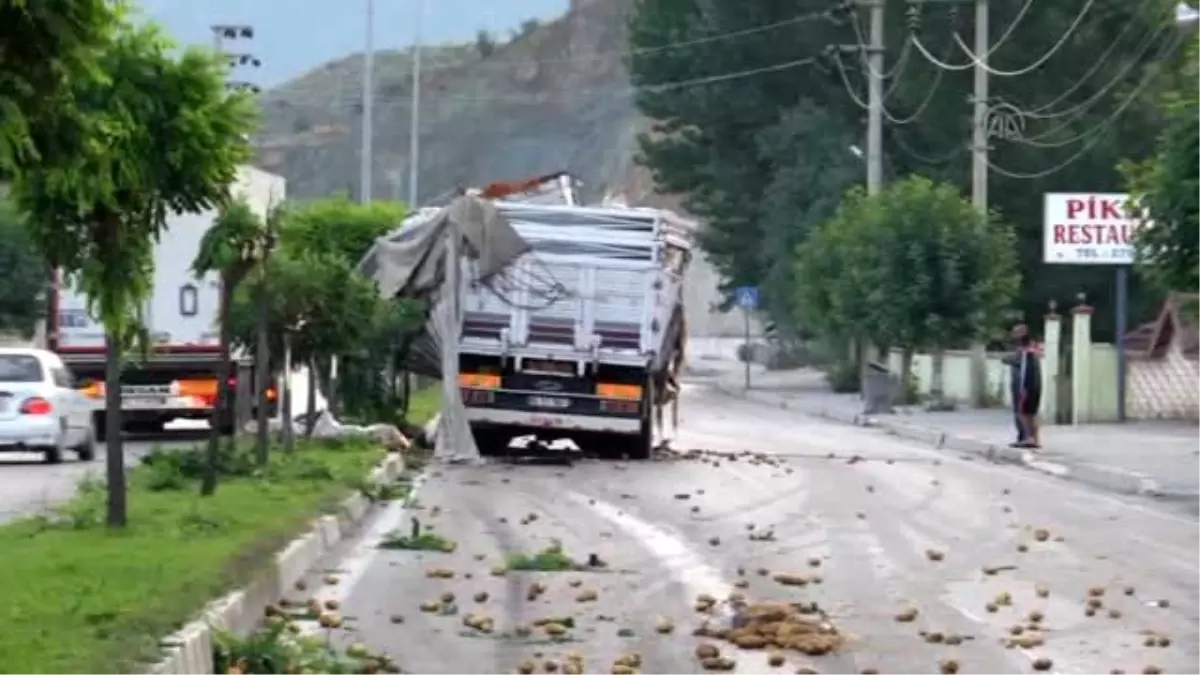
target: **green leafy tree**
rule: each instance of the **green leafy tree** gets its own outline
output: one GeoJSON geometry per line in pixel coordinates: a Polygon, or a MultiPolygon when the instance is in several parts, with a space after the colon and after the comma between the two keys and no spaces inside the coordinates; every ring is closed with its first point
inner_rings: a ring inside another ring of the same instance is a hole
{"type": "MultiPolygon", "coordinates": [[[[779,167],[761,155],[757,140],[805,100],[840,121],[834,130],[862,138],[865,122],[866,83],[858,55],[831,56],[830,49],[858,41],[853,21],[828,15],[832,3],[822,0],[770,0],[748,3],[737,0],[636,0],[630,21],[630,77],[641,88],[635,103],[656,125],[641,141],[642,156],[660,190],[685,195],[687,208],[707,222],[702,243],[729,286],[759,283],[778,263],[764,264],[763,242],[778,237],[774,218],[765,217],[766,197],[779,167]],[[685,87],[655,85],[706,78],[712,81],[685,87]],[[682,42],[687,46],[661,50],[662,44],[682,42]]],[[[1124,182],[1114,167],[1120,158],[1141,159],[1151,154],[1162,119],[1155,92],[1164,83],[1161,74],[1181,70],[1180,41],[1194,38],[1194,29],[1174,27],[1175,0],[1076,0],[1058,3],[1035,3],[988,59],[994,69],[1018,71],[1040,57],[1066,33],[1087,3],[1088,12],[1063,48],[1036,69],[1017,77],[992,76],[991,96],[1026,111],[1024,140],[993,139],[990,205],[1015,227],[1023,283],[1019,303],[1025,315],[1041,314],[1048,299],[1066,300],[1082,290],[1095,298],[1107,297],[1111,271],[1041,263],[1042,193],[1057,191],[1118,191],[1124,182]]],[[[884,166],[889,179],[919,174],[969,190],[972,69],[940,71],[912,48],[904,50],[913,18],[921,41],[933,55],[956,66],[967,62],[952,39],[956,33],[969,42],[973,29],[971,12],[928,2],[911,18],[908,3],[896,2],[886,6],[887,68],[884,166]]],[[[991,4],[993,38],[1005,32],[1025,3],[991,4]]],[[[798,157],[820,153],[817,138],[795,151],[798,157]]],[[[814,185],[817,190],[841,193],[840,185],[814,185]]],[[[772,257],[790,258],[790,250],[774,247],[772,257]]],[[[866,33],[866,15],[857,17],[859,32],[866,33]]],[[[1098,317],[1098,333],[1112,323],[1098,317]]]]}
{"type": "Polygon", "coordinates": [[[22,215],[10,201],[0,199],[0,270],[5,270],[0,279],[0,333],[9,332],[29,337],[34,331],[36,322],[45,316],[46,302],[45,294],[48,288],[49,270],[44,259],[31,240],[22,215]]]}
{"type": "Polygon", "coordinates": [[[1135,241],[1140,271],[1165,290],[1195,292],[1200,286],[1200,128],[1200,93],[1197,88],[1199,51],[1194,40],[1189,47],[1189,58],[1178,85],[1164,96],[1166,125],[1159,138],[1155,154],[1144,163],[1123,165],[1130,193],[1138,202],[1147,227],[1142,227],[1135,241]]]}
{"type": "Polygon", "coordinates": [[[107,45],[124,9],[121,3],[104,0],[1,0],[0,5],[0,178],[9,177],[18,166],[37,162],[39,149],[29,131],[44,113],[61,114],[61,107],[71,105],[71,85],[104,75],[97,67],[96,52],[107,45]]]}
{"type": "Polygon", "coordinates": [[[124,24],[97,55],[97,69],[105,76],[71,82],[73,106],[66,106],[57,114],[44,114],[30,133],[40,161],[17,171],[13,194],[30,216],[28,222],[33,239],[52,266],[57,267],[88,296],[89,311],[103,322],[107,333],[106,398],[108,522],[112,526],[124,526],[126,519],[124,460],[120,435],[120,377],[122,353],[138,341],[146,342],[139,312],[152,291],[153,243],[163,233],[171,212],[201,212],[225,203],[239,164],[250,155],[245,138],[252,127],[253,113],[249,99],[226,92],[223,64],[207,51],[186,50],[179,55],[154,25],[124,24]]]}
{"type": "Polygon", "coordinates": [[[267,231],[264,223],[244,200],[236,200],[224,206],[203,239],[191,269],[198,279],[215,270],[220,276],[219,336],[221,352],[217,375],[219,391],[218,399],[210,417],[210,430],[206,452],[206,468],[201,485],[201,495],[212,495],[217,488],[220,437],[235,413],[231,409],[232,394],[229,382],[232,338],[229,316],[236,290],[253,270],[264,260],[267,243],[267,231]]]}
{"type": "MultiPolygon", "coordinates": [[[[407,214],[407,207],[399,202],[376,200],[367,205],[352,201],[343,195],[295,206],[289,213],[287,226],[281,229],[281,248],[293,255],[320,254],[338,254],[347,266],[355,267],[377,238],[396,228],[407,214]]],[[[310,363],[312,377],[324,381],[327,401],[331,409],[338,410],[343,388],[338,380],[344,379],[374,381],[374,375],[354,372],[350,369],[364,367],[356,358],[344,364],[340,353],[321,357],[320,363],[310,363]],[[338,360],[340,377],[333,378],[332,358],[338,360]]],[[[380,362],[386,362],[385,357],[379,355],[380,362]]]]}
{"type": "Polygon", "coordinates": [[[917,177],[893,182],[876,196],[868,196],[861,188],[852,191],[834,217],[824,224],[812,250],[801,250],[799,270],[803,283],[828,288],[824,291],[806,291],[799,301],[813,303],[813,310],[833,330],[846,330],[841,322],[849,321],[852,334],[867,337],[875,343],[899,346],[906,354],[903,377],[908,378],[913,351],[929,349],[933,355],[932,393],[935,404],[942,404],[944,350],[995,336],[1010,314],[1020,284],[1011,228],[983,215],[952,186],[917,177]]]}

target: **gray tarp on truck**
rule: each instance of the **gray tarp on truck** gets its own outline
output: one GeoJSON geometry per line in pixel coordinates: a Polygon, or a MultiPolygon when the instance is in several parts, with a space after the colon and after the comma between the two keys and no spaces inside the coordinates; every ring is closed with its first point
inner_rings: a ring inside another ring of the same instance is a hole
{"type": "Polygon", "coordinates": [[[491,203],[473,196],[459,196],[441,210],[425,209],[407,220],[399,229],[378,239],[359,264],[360,271],[377,282],[382,296],[390,298],[400,296],[408,297],[428,295],[439,288],[444,277],[444,239],[451,232],[457,232],[463,241],[462,254],[477,261],[476,268],[480,279],[486,279],[498,273],[531,248],[491,203]]]}

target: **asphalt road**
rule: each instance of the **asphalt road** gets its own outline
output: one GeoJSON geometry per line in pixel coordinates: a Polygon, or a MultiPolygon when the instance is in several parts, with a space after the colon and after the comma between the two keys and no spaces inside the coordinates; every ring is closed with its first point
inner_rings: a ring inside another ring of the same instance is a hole
{"type": "Polygon", "coordinates": [[[1196,519],[1167,505],[1116,497],[1010,466],[992,465],[905,443],[874,431],[826,423],[688,385],[681,404],[682,427],[673,448],[764,452],[766,459],[713,457],[645,462],[581,462],[571,466],[436,467],[419,486],[416,510],[390,505],[289,601],[337,602],[346,629],[332,631],[332,640],[389,652],[406,672],[451,673],[514,672],[528,659],[543,673],[573,652],[583,656],[586,672],[608,672],[617,656],[635,651],[641,658],[640,672],[701,672],[693,631],[705,618],[692,607],[699,593],[724,599],[735,589],[756,601],[815,601],[846,639],[836,653],[814,657],[788,651],[784,666],[769,667],[764,651],[739,651],[723,641],[707,639],[737,661],[737,672],[794,672],[806,665],[823,672],[934,672],[957,665],[959,672],[1031,672],[1036,658],[1052,672],[1178,672],[1194,672],[1198,657],[1198,532],[1196,519]],[[608,565],[601,571],[489,573],[512,554],[533,552],[555,542],[579,562],[595,554],[608,565]],[[458,544],[452,554],[382,550],[376,544],[387,531],[408,525],[413,515],[458,544]],[[576,623],[558,642],[550,640],[537,628],[526,638],[517,629],[542,619],[567,616],[576,623]],[[1013,630],[1028,634],[1032,612],[1041,613],[1041,646],[1007,648],[1013,630]],[[457,615],[425,613],[420,604],[454,592],[457,615]],[[496,622],[489,636],[462,625],[467,612],[482,613],[496,622]],[[785,587],[771,578],[780,572],[820,576],[820,583],[785,587]],[[432,566],[454,571],[453,579],[428,579],[432,566]],[[1146,646],[1148,631],[1167,638],[1169,646],[1146,646]],[[535,580],[547,588],[535,601],[526,596],[535,580]],[[673,621],[674,633],[657,633],[661,617],[673,621]],[[931,643],[920,632],[962,639],[931,643]],[[989,604],[1005,593],[1012,601],[989,610],[989,604]],[[595,590],[595,601],[578,601],[583,590],[595,590]],[[910,622],[896,620],[907,609],[918,611],[910,622]],[[1088,617],[1088,593],[1100,608],[1088,617]],[[749,536],[769,531],[774,535],[758,542],[749,536]]]}
{"type": "MultiPolygon", "coordinates": [[[[47,465],[40,453],[0,453],[0,523],[49,510],[73,496],[80,482],[90,475],[102,479],[104,474],[105,445],[98,445],[96,458],[89,462],[82,462],[71,452],[66,453],[61,464],[47,465]]],[[[139,458],[156,446],[183,447],[196,443],[207,431],[185,428],[158,435],[127,435],[123,443],[127,466],[133,466],[139,458]]]]}

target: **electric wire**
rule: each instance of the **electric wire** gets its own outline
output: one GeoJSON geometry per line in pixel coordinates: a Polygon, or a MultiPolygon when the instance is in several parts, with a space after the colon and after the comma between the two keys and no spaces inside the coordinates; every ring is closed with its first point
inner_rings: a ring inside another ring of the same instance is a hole
{"type": "MultiPolygon", "coordinates": [[[[1032,136],[1021,136],[1012,140],[1017,143],[1033,147],[1048,148],[1062,147],[1073,144],[1091,137],[1104,122],[1100,123],[1085,131],[1066,138],[1048,141],[1041,140],[1057,136],[1069,129],[1074,121],[1080,119],[1090,106],[1099,100],[1098,96],[1090,100],[1088,106],[1082,109],[1068,120],[1056,125],[1052,128],[1032,136]]],[[[1144,53],[1130,60],[1118,75],[1101,90],[1105,93],[1123,79],[1125,74],[1137,65],[1147,65],[1141,61],[1144,53]]],[[[1178,40],[1159,43],[1162,47],[1151,62],[1167,58],[1178,46],[1178,40]]],[[[1147,46],[1155,44],[1152,40],[1147,46]]],[[[1024,110],[1017,113],[1024,115],[1024,110]]]]}
{"type": "MultiPolygon", "coordinates": [[[[493,102],[500,101],[527,102],[543,104],[551,100],[594,98],[608,98],[620,96],[634,96],[645,93],[658,93],[699,87],[784,71],[812,64],[817,60],[813,57],[806,57],[756,68],[661,83],[576,91],[567,96],[552,96],[529,94],[517,94],[480,97],[464,96],[436,97],[436,103],[471,102],[493,102]]],[[[409,102],[410,98],[407,94],[392,96],[376,96],[375,101],[402,103],[409,102]]],[[[310,101],[327,102],[334,99],[321,93],[313,92],[310,101]]],[[[352,106],[358,103],[361,95],[346,95],[344,102],[352,106]]],[[[295,97],[290,97],[286,104],[294,105],[295,97]]]]}
{"type": "MultiPolygon", "coordinates": [[[[1091,108],[1121,82],[1132,69],[1143,64],[1143,59],[1153,46],[1160,43],[1160,37],[1164,32],[1173,29],[1169,24],[1163,24],[1145,37],[1142,44],[1138,46],[1136,53],[1124,63],[1117,74],[1088,98],[1076,104],[1069,108],[1048,114],[1039,111],[1043,109],[1027,110],[1019,108],[1022,116],[1037,119],[1048,120],[1066,117],[1077,119],[1091,108]]],[[[1068,122],[1058,128],[1063,128],[1068,122]]]]}
{"type": "MultiPolygon", "coordinates": [[[[1051,58],[1064,46],[1091,8],[1096,0],[1088,0],[1073,22],[1051,48],[1036,61],[1023,68],[1011,71],[1003,71],[991,67],[968,48],[956,31],[953,38],[958,47],[969,57],[969,62],[962,64],[951,64],[934,56],[921,42],[915,33],[910,35],[910,40],[922,56],[928,61],[936,66],[945,70],[962,71],[978,67],[982,68],[990,74],[1003,77],[1012,77],[1026,74],[1041,66],[1051,58]]],[[[990,52],[983,57],[988,56],[990,52]]]]}
{"type": "MultiPolygon", "coordinates": [[[[901,126],[911,123],[917,120],[931,103],[939,88],[944,71],[939,68],[935,73],[933,84],[929,86],[924,98],[910,115],[904,118],[897,118],[881,103],[882,113],[885,118],[894,125],[901,126]]],[[[854,103],[863,109],[869,109],[869,103],[855,92],[844,64],[839,56],[835,54],[834,59],[841,79],[848,94],[854,103]]]]}
{"type": "MultiPolygon", "coordinates": [[[[1128,32],[1140,24],[1134,21],[1128,21],[1117,36],[1109,44],[1101,54],[1092,63],[1088,70],[1082,75],[1069,87],[1052,100],[1043,105],[1028,109],[1026,114],[1042,113],[1064,101],[1088,81],[1105,64],[1107,60],[1121,43],[1128,32]]],[[[1139,9],[1155,0],[1143,0],[1139,9]]]]}
{"type": "MultiPolygon", "coordinates": [[[[1158,73],[1150,68],[1143,76],[1141,80],[1125,99],[1108,117],[1093,128],[1090,138],[1075,152],[1059,163],[1040,171],[1032,172],[1021,172],[1004,168],[995,164],[988,158],[987,163],[990,168],[1003,176],[1014,179],[1030,180],[1042,178],[1053,174],[1069,166],[1082,157],[1105,138],[1104,132],[1139,98],[1142,92],[1158,73]]],[[[1180,34],[1164,48],[1164,53],[1178,48],[1184,37],[1180,34]]]]}
{"type": "Polygon", "coordinates": [[[929,156],[919,152],[912,148],[900,135],[898,131],[894,131],[889,138],[902,152],[923,163],[936,166],[939,165],[944,165],[963,155],[967,152],[967,147],[963,145],[943,155],[935,156],[929,156]]]}
{"type": "Polygon", "coordinates": [[[1000,77],[1013,77],[1028,74],[1048,62],[1068,41],[1097,0],[1087,0],[1084,6],[1071,24],[1055,44],[1041,57],[1025,67],[1009,71],[997,69],[990,66],[986,59],[988,55],[983,55],[982,59],[971,50],[957,33],[954,34],[953,39],[962,51],[970,58],[973,65],[977,64],[989,74],[1000,77]]]}
{"type": "Polygon", "coordinates": [[[651,54],[732,40],[820,19],[829,19],[829,11],[823,10],[799,14],[786,19],[732,31],[723,32],[707,36],[663,43],[658,45],[626,49],[598,51],[572,56],[538,59],[505,59],[489,60],[463,59],[447,63],[434,63],[422,66],[422,72],[434,72],[469,67],[473,69],[490,70],[514,69],[537,65],[587,63],[609,59],[615,57],[627,57],[651,54]]]}

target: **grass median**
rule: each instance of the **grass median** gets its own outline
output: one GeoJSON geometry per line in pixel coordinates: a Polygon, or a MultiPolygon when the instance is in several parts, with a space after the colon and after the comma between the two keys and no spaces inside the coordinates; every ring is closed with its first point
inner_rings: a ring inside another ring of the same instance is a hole
{"type": "Polygon", "coordinates": [[[97,482],[83,484],[79,495],[49,516],[29,519],[0,527],[0,604],[10,618],[0,636],[0,672],[130,672],[155,659],[160,639],[190,621],[205,604],[233,587],[252,579],[292,537],[303,531],[316,514],[331,511],[339,501],[363,483],[365,475],[384,453],[366,439],[300,443],[291,455],[273,448],[267,471],[246,470],[252,455],[242,448],[227,454],[228,468],[214,497],[199,497],[194,472],[200,452],[164,452],[130,472],[128,529],[110,532],[104,525],[104,486],[97,482]]]}

